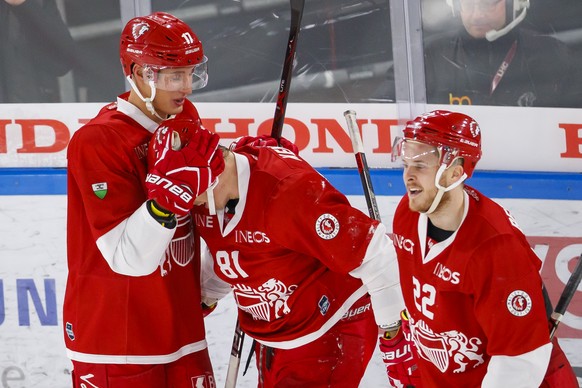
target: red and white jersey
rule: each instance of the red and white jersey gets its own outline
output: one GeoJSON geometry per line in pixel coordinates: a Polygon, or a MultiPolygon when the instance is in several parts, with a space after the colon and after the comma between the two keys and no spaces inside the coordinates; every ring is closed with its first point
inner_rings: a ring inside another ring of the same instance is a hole
{"type": "Polygon", "coordinates": [[[541,262],[530,247],[525,237],[510,214],[500,206],[470,187],[465,187],[464,217],[458,230],[444,241],[436,243],[427,238],[428,216],[409,210],[407,195],[402,199],[395,213],[392,236],[398,256],[402,290],[410,318],[412,332],[419,354],[419,367],[423,387],[466,387],[539,386],[548,364],[551,348],[540,274],[541,262]]]}
{"type": "MultiPolygon", "coordinates": [[[[174,361],[185,355],[206,348],[204,327],[200,305],[200,259],[198,242],[190,216],[179,219],[177,227],[172,230],[163,227],[150,216],[144,204],[147,198],[145,185],[147,145],[157,124],[128,102],[126,93],[118,98],[118,102],[104,107],[99,114],[76,132],[68,146],[68,215],[67,232],[68,278],[65,295],[63,320],[67,353],[71,359],[88,363],[137,364],[160,364],[174,361]]],[[[197,118],[198,114],[192,103],[187,103],[183,113],[197,118]]]]}
{"type": "Polygon", "coordinates": [[[214,271],[224,281],[231,284],[239,311],[239,320],[243,331],[262,343],[273,347],[287,349],[297,347],[317,339],[334,325],[363,294],[370,292],[376,319],[381,321],[385,315],[392,322],[397,320],[402,303],[398,281],[397,264],[391,243],[385,232],[385,227],[350,205],[346,197],[329,184],[327,180],[303,160],[284,148],[272,147],[255,148],[246,147],[234,154],[238,177],[239,199],[234,216],[227,222],[223,211],[212,217],[204,206],[194,207],[196,226],[214,258],[214,271]]]}

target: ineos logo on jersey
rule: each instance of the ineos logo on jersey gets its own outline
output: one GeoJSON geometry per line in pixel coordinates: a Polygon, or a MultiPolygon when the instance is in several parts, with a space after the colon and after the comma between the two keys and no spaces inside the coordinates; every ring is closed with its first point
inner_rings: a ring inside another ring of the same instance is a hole
{"type": "Polygon", "coordinates": [[[175,184],[167,179],[151,173],[146,175],[146,182],[151,183],[163,187],[173,194],[177,196],[182,199],[185,203],[189,203],[194,199],[191,193],[185,190],[180,186],[175,184]]]}
{"type": "Polygon", "coordinates": [[[404,238],[403,236],[397,234],[393,234],[393,239],[395,246],[401,249],[403,249],[411,254],[415,254],[413,252],[415,243],[412,240],[404,238]]]}
{"type": "Polygon", "coordinates": [[[459,272],[454,272],[445,266],[440,263],[437,263],[433,272],[436,276],[447,282],[449,282],[452,284],[459,284],[460,282],[460,276],[459,272]]]}
{"type": "Polygon", "coordinates": [[[316,222],[315,229],[319,237],[323,239],[328,240],[332,239],[337,236],[340,228],[339,221],[332,215],[328,213],[325,213],[318,218],[316,222]]]}
{"type": "Polygon", "coordinates": [[[266,233],[258,231],[249,231],[235,230],[235,241],[238,243],[270,243],[270,240],[266,233]]]}
{"type": "Polygon", "coordinates": [[[530,311],[532,307],[532,301],[529,295],[525,291],[519,290],[514,290],[508,297],[506,302],[509,312],[514,315],[520,317],[527,315],[530,311]]]}
{"type": "Polygon", "coordinates": [[[202,214],[194,214],[194,217],[195,223],[197,227],[212,228],[214,227],[214,220],[213,216],[206,215],[202,214]]]}

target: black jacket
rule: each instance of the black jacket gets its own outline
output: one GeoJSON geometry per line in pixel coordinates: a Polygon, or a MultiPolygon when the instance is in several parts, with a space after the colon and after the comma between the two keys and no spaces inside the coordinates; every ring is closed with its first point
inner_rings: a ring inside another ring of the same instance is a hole
{"type": "Polygon", "coordinates": [[[13,6],[1,0],[0,5],[0,103],[47,102],[60,102],[60,95],[57,77],[65,74],[76,65],[76,45],[53,0],[28,0],[18,6],[13,6]]]}
{"type": "Polygon", "coordinates": [[[441,104],[459,104],[513,106],[582,107],[582,80],[566,46],[560,41],[550,36],[538,35],[525,29],[517,29],[492,42],[482,39],[474,39],[462,28],[462,32],[437,40],[425,48],[425,63],[428,103],[441,104]],[[505,61],[509,64],[503,75],[497,77],[498,83],[496,87],[492,85],[496,72],[504,73],[500,65],[505,61]],[[515,51],[512,59],[510,54],[515,43],[515,51]]]}

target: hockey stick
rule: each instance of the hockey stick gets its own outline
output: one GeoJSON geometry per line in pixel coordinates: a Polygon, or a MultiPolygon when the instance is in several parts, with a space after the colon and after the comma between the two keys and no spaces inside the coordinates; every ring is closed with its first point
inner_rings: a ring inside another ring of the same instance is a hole
{"type": "Polygon", "coordinates": [[[550,339],[553,339],[555,332],[565,313],[569,304],[575,293],[582,279],[582,254],[578,259],[576,266],[573,272],[570,276],[564,289],[561,295],[554,311],[551,315],[551,322],[552,327],[550,333],[550,339]]]}
{"type": "Polygon", "coordinates": [[[374,192],[364,149],[356,119],[356,112],[352,110],[347,110],[344,113],[352,143],[354,153],[366,200],[370,216],[376,220],[381,221],[379,212],[374,192]]]}
{"type": "Polygon", "coordinates": [[[290,0],[291,10],[290,32],[289,33],[287,48],[283,67],[274,117],[271,133],[271,137],[279,141],[282,131],[286,110],[287,101],[290,88],[294,60],[296,51],[297,41],[300,28],[304,5],[304,0],[290,0]]]}
{"type": "MultiPolygon", "coordinates": [[[[291,12],[290,29],[286,53],[281,78],[271,134],[278,142],[281,136],[292,75],[293,65],[305,0],[290,0],[291,12]]],[[[234,388],[236,385],[242,354],[245,333],[241,329],[237,318],[225,384],[225,388],[234,388]]]]}
{"type": "Polygon", "coordinates": [[[242,353],[245,334],[240,327],[239,321],[237,318],[235,329],[231,350],[225,383],[225,388],[233,388],[236,386],[242,353]]]}

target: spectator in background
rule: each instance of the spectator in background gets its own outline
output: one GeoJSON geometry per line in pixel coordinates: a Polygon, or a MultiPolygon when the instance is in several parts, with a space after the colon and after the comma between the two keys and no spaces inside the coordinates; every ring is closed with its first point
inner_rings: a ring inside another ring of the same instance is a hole
{"type": "Polygon", "coordinates": [[[63,20],[54,0],[0,0],[0,103],[53,103],[60,102],[60,92],[58,77],[64,75],[76,65],[76,44],[63,20]]]}
{"type": "Polygon", "coordinates": [[[425,59],[427,102],[437,104],[491,105],[512,106],[571,107],[582,107],[582,82],[577,69],[565,44],[553,37],[536,33],[521,27],[530,5],[529,0],[447,0],[455,16],[459,15],[462,23],[460,30],[432,42],[425,47],[425,59]]]}

